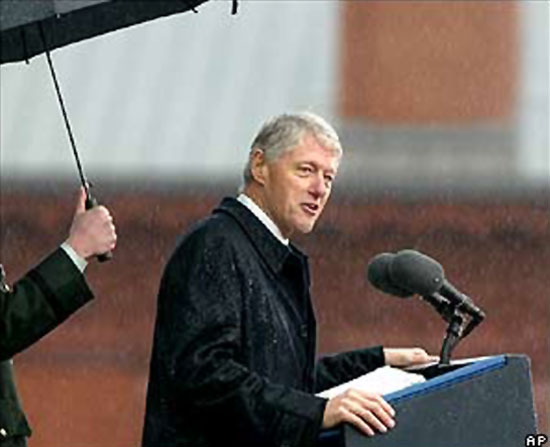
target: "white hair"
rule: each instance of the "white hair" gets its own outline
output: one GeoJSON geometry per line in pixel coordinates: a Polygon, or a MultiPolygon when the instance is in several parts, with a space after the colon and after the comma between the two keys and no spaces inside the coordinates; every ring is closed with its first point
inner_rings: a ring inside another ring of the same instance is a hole
{"type": "Polygon", "coordinates": [[[250,149],[249,158],[243,172],[243,183],[241,190],[252,181],[251,165],[252,152],[256,149],[263,151],[268,162],[275,160],[285,152],[292,149],[298,145],[304,135],[310,135],[320,142],[323,146],[334,150],[340,157],[343,151],[337,134],[333,127],[321,117],[311,112],[301,112],[292,114],[282,114],[274,117],[265,122],[256,136],[253,141],[250,149]]]}

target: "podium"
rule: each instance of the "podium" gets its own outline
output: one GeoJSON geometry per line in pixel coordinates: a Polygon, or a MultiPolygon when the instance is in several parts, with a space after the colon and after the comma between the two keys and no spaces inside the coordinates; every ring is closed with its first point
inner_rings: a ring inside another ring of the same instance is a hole
{"type": "Polygon", "coordinates": [[[523,355],[498,355],[462,364],[453,364],[440,367],[436,365],[413,372],[425,375],[426,381],[383,396],[396,410],[396,426],[386,433],[370,437],[364,435],[348,423],[335,430],[321,432],[318,447],[518,447],[526,445],[526,437],[537,433],[529,359],[523,355]]]}

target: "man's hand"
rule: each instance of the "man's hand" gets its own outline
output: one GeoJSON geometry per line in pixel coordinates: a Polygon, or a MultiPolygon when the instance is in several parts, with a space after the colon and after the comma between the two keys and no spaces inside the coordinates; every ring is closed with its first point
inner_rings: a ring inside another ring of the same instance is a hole
{"type": "Polygon", "coordinates": [[[379,394],[355,389],[350,389],[345,392],[330,399],[325,407],[322,428],[330,428],[344,422],[352,424],[368,436],[373,436],[375,431],[384,432],[395,426],[395,422],[393,418],[395,411],[379,394]]]}
{"type": "Polygon", "coordinates": [[[85,259],[110,251],[115,247],[117,238],[112,217],[107,209],[103,206],[98,206],[86,211],[85,207],[86,193],[83,187],[81,188],[76,209],[67,242],[75,251],[78,255],[85,259]]]}
{"type": "Polygon", "coordinates": [[[428,354],[424,349],[416,347],[414,348],[385,348],[383,349],[386,365],[398,367],[407,367],[409,366],[439,361],[439,357],[428,354]]]}

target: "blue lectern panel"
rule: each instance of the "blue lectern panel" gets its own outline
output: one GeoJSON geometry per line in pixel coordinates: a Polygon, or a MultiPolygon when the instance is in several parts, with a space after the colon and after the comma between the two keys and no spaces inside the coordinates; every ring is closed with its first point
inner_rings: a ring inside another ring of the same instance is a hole
{"type": "Polygon", "coordinates": [[[323,433],[320,439],[320,446],[343,447],[516,447],[524,445],[525,435],[536,433],[536,426],[529,363],[528,358],[524,356],[500,355],[477,361],[463,366],[397,392],[384,396],[396,410],[396,427],[387,433],[369,437],[364,436],[353,427],[347,424],[340,429],[323,433]]]}
{"type": "Polygon", "coordinates": [[[452,371],[433,378],[421,383],[416,384],[395,392],[384,395],[384,398],[389,402],[393,403],[398,401],[412,398],[422,394],[433,392],[435,390],[455,385],[460,382],[468,380],[474,377],[505,366],[506,360],[505,355],[500,355],[481,360],[471,364],[468,364],[452,371]]]}

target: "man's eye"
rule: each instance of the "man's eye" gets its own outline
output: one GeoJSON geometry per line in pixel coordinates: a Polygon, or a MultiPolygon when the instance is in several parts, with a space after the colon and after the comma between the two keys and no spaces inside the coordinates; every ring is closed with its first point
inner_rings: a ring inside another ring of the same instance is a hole
{"type": "Polygon", "coordinates": [[[300,167],[299,168],[299,172],[304,174],[308,174],[313,172],[313,169],[311,167],[307,166],[302,166],[300,167]]]}

